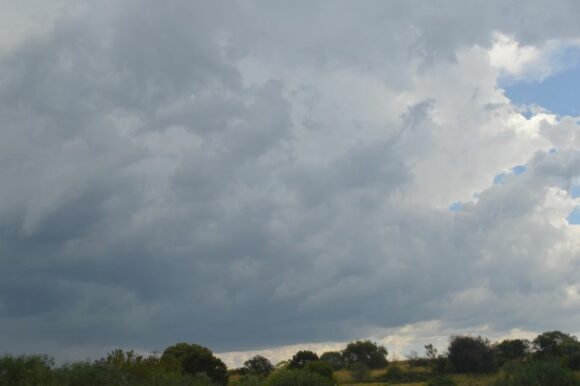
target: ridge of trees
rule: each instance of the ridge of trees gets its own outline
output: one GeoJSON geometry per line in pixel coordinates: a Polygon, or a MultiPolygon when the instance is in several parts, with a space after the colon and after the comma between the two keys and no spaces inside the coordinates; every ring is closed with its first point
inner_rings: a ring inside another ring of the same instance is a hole
{"type": "Polygon", "coordinates": [[[446,351],[440,352],[431,344],[426,344],[423,356],[413,352],[407,357],[408,370],[404,370],[397,364],[389,365],[387,348],[369,340],[355,341],[347,344],[343,350],[325,352],[320,355],[309,350],[300,350],[289,360],[273,365],[267,357],[257,355],[245,361],[242,368],[230,370],[210,349],[196,344],[182,342],[167,347],[161,355],[142,356],[132,351],[114,350],[99,360],[73,362],[56,367],[53,359],[45,355],[0,356],[0,386],[36,385],[41,386],[97,386],[109,384],[123,386],[223,386],[228,385],[251,386],[325,386],[336,385],[335,370],[348,370],[354,380],[361,382],[369,381],[372,369],[387,368],[386,372],[372,380],[392,383],[425,382],[429,385],[454,385],[448,374],[458,373],[473,374],[494,373],[502,369],[495,386],[516,386],[529,384],[530,374],[537,378],[558,380],[549,384],[547,380],[541,385],[578,386],[578,382],[571,371],[580,370],[580,343],[575,336],[559,331],[547,331],[532,340],[518,339],[508,339],[494,343],[482,336],[451,336],[446,351]],[[412,371],[416,367],[429,367],[430,371],[412,371]],[[231,375],[237,383],[227,382],[231,375]]]}

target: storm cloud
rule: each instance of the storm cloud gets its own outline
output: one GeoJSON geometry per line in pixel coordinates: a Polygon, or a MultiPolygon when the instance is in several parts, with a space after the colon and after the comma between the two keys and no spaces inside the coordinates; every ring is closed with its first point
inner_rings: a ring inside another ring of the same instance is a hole
{"type": "Polygon", "coordinates": [[[91,1],[30,2],[2,6],[0,49],[0,350],[8,352],[47,352],[61,358],[94,356],[117,346],[153,351],[179,341],[199,342],[221,352],[270,349],[286,345],[337,342],[373,336],[406,326],[431,326],[430,335],[445,334],[451,329],[497,334],[558,328],[575,333],[580,319],[580,227],[565,220],[580,202],[570,191],[580,183],[580,117],[560,116],[538,106],[517,106],[506,97],[499,79],[537,79],[561,70],[557,52],[580,43],[579,3],[575,1],[480,2],[344,1],[91,1]]]}

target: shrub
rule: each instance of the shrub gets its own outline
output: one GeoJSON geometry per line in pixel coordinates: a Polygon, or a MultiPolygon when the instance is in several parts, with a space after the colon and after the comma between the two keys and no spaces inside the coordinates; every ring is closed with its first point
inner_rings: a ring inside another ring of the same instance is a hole
{"type": "Polygon", "coordinates": [[[575,377],[572,371],[555,362],[534,361],[529,363],[523,363],[505,372],[503,376],[495,383],[495,386],[579,386],[580,382],[575,377]]]}
{"type": "Polygon", "coordinates": [[[427,382],[426,386],[456,386],[456,382],[448,376],[442,375],[434,378],[433,378],[427,382]]]}
{"type": "Polygon", "coordinates": [[[334,370],[338,370],[344,367],[344,363],[343,358],[341,353],[336,351],[330,351],[324,353],[320,356],[320,360],[323,361],[327,362],[331,364],[334,370]]]}
{"type": "Polygon", "coordinates": [[[264,383],[264,377],[257,375],[248,374],[241,377],[239,383],[240,386],[262,386],[264,383]]]}
{"type": "Polygon", "coordinates": [[[306,364],[305,369],[306,370],[310,372],[318,374],[324,377],[332,380],[333,378],[333,370],[332,365],[326,362],[322,361],[314,361],[306,364]]]}
{"type": "Polygon", "coordinates": [[[53,376],[51,369],[53,365],[52,359],[45,355],[24,355],[16,357],[10,355],[6,355],[0,358],[0,385],[5,386],[38,386],[51,385],[53,376]]]}
{"type": "Polygon", "coordinates": [[[497,364],[495,352],[492,348],[489,340],[480,337],[462,336],[455,336],[451,338],[448,350],[449,352],[448,358],[456,370],[463,373],[487,373],[497,370],[497,364]]]}
{"type": "Polygon", "coordinates": [[[352,365],[351,365],[349,369],[350,369],[353,379],[357,382],[364,382],[370,380],[370,371],[368,367],[362,363],[356,363],[352,365]]]}
{"type": "Polygon", "coordinates": [[[334,381],[315,373],[304,370],[278,370],[271,374],[264,386],[334,386],[334,381]]]}
{"type": "Polygon", "coordinates": [[[426,381],[430,376],[429,372],[411,371],[406,371],[397,366],[392,366],[388,368],[386,373],[377,377],[377,381],[382,381],[392,383],[404,383],[419,382],[426,381]]]}

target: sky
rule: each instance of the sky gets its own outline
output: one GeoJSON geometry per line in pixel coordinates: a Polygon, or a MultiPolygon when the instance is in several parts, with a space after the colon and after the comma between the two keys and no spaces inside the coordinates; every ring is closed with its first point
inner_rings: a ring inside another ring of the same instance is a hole
{"type": "Polygon", "coordinates": [[[301,347],[321,351],[340,348],[348,341],[369,338],[387,346],[393,358],[433,343],[444,350],[449,334],[480,334],[491,338],[528,337],[553,329],[580,333],[580,43],[580,3],[574,0],[456,1],[301,0],[289,2],[260,0],[203,1],[103,0],[22,0],[0,2],[0,351],[14,353],[46,352],[61,361],[98,357],[117,347],[152,353],[180,341],[206,345],[233,367],[259,351],[275,361],[287,358],[301,347]]]}

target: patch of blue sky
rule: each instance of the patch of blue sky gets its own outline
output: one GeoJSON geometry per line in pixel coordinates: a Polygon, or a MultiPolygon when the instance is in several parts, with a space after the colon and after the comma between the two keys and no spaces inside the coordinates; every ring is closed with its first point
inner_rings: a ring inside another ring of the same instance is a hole
{"type": "Polygon", "coordinates": [[[504,182],[506,178],[509,174],[517,175],[521,175],[527,171],[527,167],[524,165],[517,165],[513,167],[512,167],[509,172],[501,173],[497,174],[494,178],[493,183],[496,184],[500,184],[504,182]]]}
{"type": "Polygon", "coordinates": [[[572,186],[570,189],[570,194],[572,198],[576,198],[580,197],[580,185],[572,185],[572,186]]]}
{"type": "MultiPolygon", "coordinates": [[[[551,60],[560,71],[540,81],[528,80],[523,80],[514,82],[507,79],[500,79],[499,86],[505,90],[505,94],[515,105],[538,105],[558,115],[568,115],[575,116],[580,115],[580,47],[568,47],[555,55],[551,60]]],[[[524,110],[524,115],[531,112],[524,110]]]]}
{"type": "Polygon", "coordinates": [[[567,218],[568,223],[572,225],[580,225],[580,207],[576,207],[570,214],[567,218]]]}
{"type": "Polygon", "coordinates": [[[454,212],[458,212],[462,210],[463,208],[463,203],[459,202],[454,202],[454,203],[450,205],[449,210],[454,212]]]}

